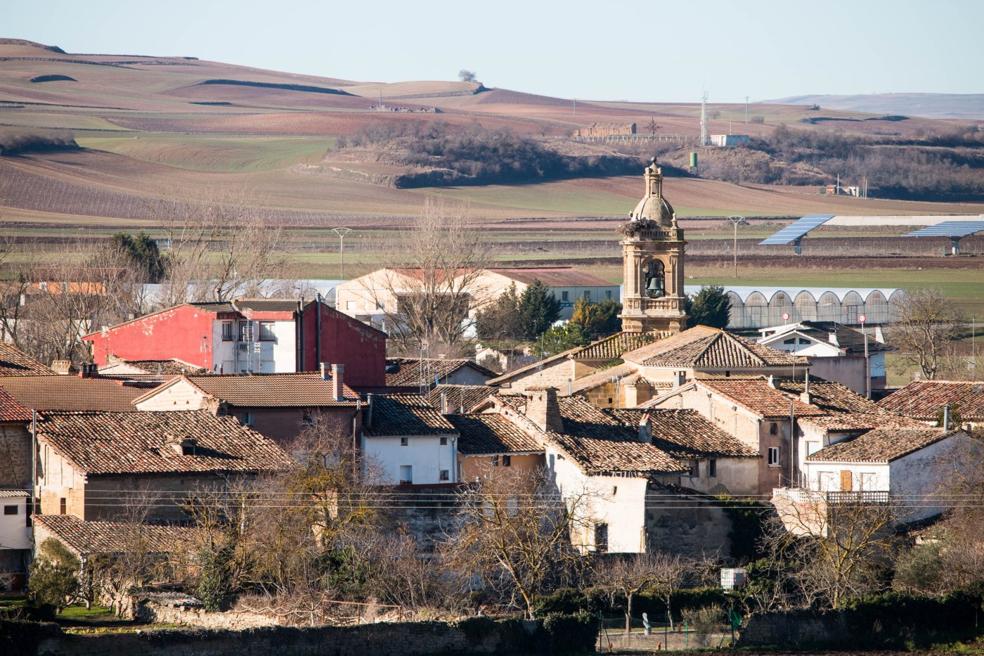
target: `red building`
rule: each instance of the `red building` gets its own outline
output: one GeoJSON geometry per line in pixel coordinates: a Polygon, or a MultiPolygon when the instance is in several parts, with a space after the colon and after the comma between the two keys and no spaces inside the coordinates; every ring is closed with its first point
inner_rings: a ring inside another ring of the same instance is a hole
{"type": "Polygon", "coordinates": [[[155,360],[178,359],[214,373],[286,373],[317,370],[322,362],[345,365],[346,381],[356,387],[375,387],[384,385],[386,334],[318,301],[303,302],[289,299],[240,299],[228,302],[186,303],[91,333],[83,338],[90,344],[94,362],[99,365],[109,364],[111,356],[125,360],[155,360]]]}

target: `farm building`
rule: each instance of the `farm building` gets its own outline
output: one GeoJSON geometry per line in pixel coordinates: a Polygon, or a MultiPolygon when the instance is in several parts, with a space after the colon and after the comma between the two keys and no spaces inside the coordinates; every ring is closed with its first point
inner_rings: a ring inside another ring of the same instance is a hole
{"type": "MultiPolygon", "coordinates": [[[[732,330],[753,330],[803,321],[835,322],[843,325],[854,326],[860,325],[863,316],[867,325],[884,325],[896,321],[898,308],[904,297],[904,290],[898,289],[762,287],[743,286],[729,286],[724,288],[732,304],[728,328],[732,330]]],[[[688,294],[695,294],[701,288],[689,285],[686,289],[688,294]]]]}

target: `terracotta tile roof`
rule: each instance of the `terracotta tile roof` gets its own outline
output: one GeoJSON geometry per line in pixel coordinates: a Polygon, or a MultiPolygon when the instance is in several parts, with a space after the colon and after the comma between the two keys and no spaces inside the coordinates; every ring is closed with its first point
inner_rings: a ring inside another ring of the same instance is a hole
{"type": "Polygon", "coordinates": [[[937,419],[944,405],[949,404],[960,416],[965,421],[984,422],[984,381],[917,381],[908,384],[881,400],[878,404],[881,408],[914,418],[929,421],[937,419]]]}
{"type": "Polygon", "coordinates": [[[45,375],[54,374],[51,369],[10,344],[0,341],[0,376],[22,376],[45,375]]]}
{"type": "Polygon", "coordinates": [[[669,335],[661,332],[639,333],[619,332],[586,345],[574,353],[574,359],[579,360],[609,361],[621,358],[624,353],[643,347],[669,335]]]}
{"type": "Polygon", "coordinates": [[[828,414],[819,408],[804,403],[797,398],[793,398],[771,386],[765,378],[760,377],[713,378],[700,379],[698,383],[728,398],[737,404],[746,408],[757,414],[767,418],[789,417],[791,404],[797,417],[817,416],[828,414]]]}
{"type": "Polygon", "coordinates": [[[436,379],[438,383],[463,368],[468,367],[489,378],[495,377],[496,373],[468,359],[440,358],[388,358],[387,362],[386,387],[408,387],[433,386],[436,379]],[[392,367],[397,369],[391,372],[392,367]]]}
{"type": "Polygon", "coordinates": [[[750,368],[803,366],[807,364],[807,359],[770,348],[731,334],[726,331],[705,326],[698,326],[625,354],[622,358],[645,366],[684,367],[699,369],[746,369],[750,368]]]}
{"type": "Polygon", "coordinates": [[[823,448],[807,457],[808,462],[877,463],[887,463],[914,452],[957,433],[959,431],[947,431],[941,428],[924,428],[914,429],[880,428],[868,432],[858,437],[840,442],[823,448]]]}
{"type": "Polygon", "coordinates": [[[648,417],[653,444],[675,457],[755,457],[760,455],[758,451],[713,425],[695,410],[657,409],[609,409],[603,411],[636,431],[644,417],[648,417]]]}
{"type": "Polygon", "coordinates": [[[546,368],[568,359],[584,347],[575,347],[570,349],[507,372],[497,377],[487,380],[486,383],[490,385],[498,385],[546,368]]]}
{"type": "Polygon", "coordinates": [[[29,408],[40,411],[91,411],[130,412],[135,411],[131,401],[147,392],[147,387],[125,385],[122,381],[98,378],[81,378],[77,376],[52,374],[43,376],[0,377],[0,385],[21,404],[29,408]]]}
{"type": "Polygon", "coordinates": [[[573,394],[592,389],[608,383],[614,378],[620,379],[621,384],[627,384],[637,381],[640,377],[637,373],[638,365],[631,363],[622,363],[590,374],[574,380],[569,386],[563,386],[558,390],[559,394],[567,395],[568,391],[573,394]]]}
{"type": "MultiPolygon", "coordinates": [[[[828,381],[811,376],[810,383],[810,404],[826,411],[838,413],[877,413],[882,412],[876,403],[854,392],[840,383],[828,381]]],[[[803,379],[797,379],[774,377],[774,383],[779,390],[798,397],[804,390],[805,386],[803,379]]]]}
{"type": "Polygon", "coordinates": [[[466,455],[518,453],[542,453],[544,449],[541,443],[534,437],[514,424],[508,419],[498,414],[489,413],[487,414],[467,414],[449,415],[448,419],[459,432],[458,451],[466,455]]]}
{"type": "Polygon", "coordinates": [[[442,394],[446,397],[448,413],[469,412],[477,405],[496,393],[497,388],[485,385],[462,385],[442,384],[435,387],[425,397],[434,408],[441,409],[441,402],[442,394]]]}
{"type": "Polygon", "coordinates": [[[122,361],[147,373],[153,375],[170,375],[193,374],[200,374],[205,373],[205,369],[196,365],[185,362],[179,359],[171,358],[173,359],[153,360],[126,360],[122,361]]]}
{"type": "Polygon", "coordinates": [[[32,420],[32,413],[30,409],[20,403],[4,389],[0,386],[0,422],[27,422],[32,420]]]}
{"type": "Polygon", "coordinates": [[[655,473],[666,473],[687,471],[687,467],[653,444],[640,442],[637,431],[629,428],[577,396],[558,399],[564,424],[564,433],[548,432],[547,437],[574,460],[577,465],[588,475],[619,474],[637,476],[648,476],[655,473]]]}
{"type": "Polygon", "coordinates": [[[373,394],[371,398],[371,408],[366,408],[362,431],[368,436],[394,436],[443,435],[454,434],[457,430],[441,413],[422,396],[410,394],[391,394],[385,395],[373,394]]]}
{"type": "Polygon", "coordinates": [[[926,426],[917,420],[884,411],[862,413],[834,413],[829,415],[801,418],[800,423],[813,425],[829,431],[856,431],[871,430],[877,428],[920,428],[926,426]]]}
{"type": "Polygon", "coordinates": [[[184,380],[208,395],[232,406],[243,408],[250,407],[260,408],[287,407],[348,407],[357,405],[359,395],[343,383],[344,401],[333,400],[331,389],[332,383],[321,378],[320,373],[303,373],[207,375],[189,376],[177,378],[135,400],[139,403],[184,380]]]}
{"type": "Polygon", "coordinates": [[[493,268],[489,270],[521,283],[532,284],[535,280],[539,280],[548,287],[616,287],[616,284],[589,273],[577,269],[573,267],[565,266],[561,267],[539,267],[493,268]]]}
{"type": "Polygon", "coordinates": [[[13,489],[0,489],[0,498],[10,499],[11,498],[27,498],[30,496],[29,492],[25,490],[13,489]]]}
{"type": "Polygon", "coordinates": [[[61,541],[74,551],[82,555],[122,553],[131,548],[135,542],[150,553],[162,554],[178,551],[190,544],[197,538],[198,530],[194,528],[177,526],[100,521],[85,521],[69,515],[34,515],[32,521],[46,528],[61,541]]]}
{"type": "Polygon", "coordinates": [[[285,452],[271,440],[241,424],[235,418],[228,416],[217,417],[204,411],[144,412],[44,413],[38,421],[38,440],[47,444],[85,473],[91,474],[242,472],[273,471],[288,467],[291,461],[285,452]],[[194,444],[193,453],[181,455],[172,443],[190,440],[194,444]]]}

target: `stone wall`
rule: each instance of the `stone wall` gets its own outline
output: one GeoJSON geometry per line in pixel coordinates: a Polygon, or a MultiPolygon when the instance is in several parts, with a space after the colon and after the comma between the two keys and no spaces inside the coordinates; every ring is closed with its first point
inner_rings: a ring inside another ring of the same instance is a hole
{"type": "Polygon", "coordinates": [[[185,595],[164,593],[146,595],[135,600],[134,609],[135,619],[148,623],[184,625],[207,629],[232,630],[237,631],[278,625],[276,618],[252,611],[231,610],[224,612],[207,612],[200,601],[185,595]]]}
{"type": "Polygon", "coordinates": [[[0,488],[16,488],[21,489],[29,487],[31,482],[31,438],[27,428],[24,424],[0,424],[0,488]]]}
{"type": "Polygon", "coordinates": [[[715,505],[714,500],[700,495],[686,495],[672,492],[660,486],[650,486],[646,504],[646,527],[647,549],[651,551],[666,551],[692,557],[715,557],[726,558],[731,555],[731,544],[730,540],[731,520],[723,508],[715,505]]]}
{"type": "Polygon", "coordinates": [[[538,627],[537,623],[493,622],[490,630],[474,631],[464,626],[435,622],[409,623],[385,623],[347,627],[288,628],[272,627],[238,631],[200,630],[167,630],[120,634],[66,635],[56,625],[19,622],[0,622],[0,652],[8,656],[147,656],[266,656],[270,654],[281,656],[346,656],[354,654],[371,654],[375,656],[435,656],[455,654],[512,654],[535,653],[544,645],[537,645],[538,627]]]}
{"type": "Polygon", "coordinates": [[[756,647],[779,646],[787,648],[830,647],[842,643],[842,637],[848,637],[848,627],[843,614],[832,613],[824,615],[809,615],[801,613],[790,614],[782,613],[755,614],[750,617],[747,627],[742,631],[738,646],[743,647],[756,647]]]}

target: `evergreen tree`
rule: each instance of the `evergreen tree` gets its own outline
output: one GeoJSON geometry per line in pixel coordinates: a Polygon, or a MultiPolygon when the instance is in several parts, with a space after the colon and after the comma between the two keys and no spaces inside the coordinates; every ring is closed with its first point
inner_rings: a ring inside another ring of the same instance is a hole
{"type": "Polygon", "coordinates": [[[151,283],[157,283],[162,280],[166,272],[166,257],[161,254],[156,241],[143,231],[135,236],[128,233],[121,233],[113,234],[113,248],[126,255],[145,273],[147,281],[151,283]]]}
{"type": "Polygon", "coordinates": [[[80,560],[60,542],[50,537],[43,541],[38,550],[38,555],[30,567],[29,582],[29,597],[36,606],[52,606],[58,612],[71,602],[79,590],[79,576],[81,568],[80,560]]]}
{"type": "Polygon", "coordinates": [[[477,311],[475,325],[478,338],[487,341],[518,340],[523,337],[519,319],[520,315],[519,305],[520,299],[514,283],[509,288],[487,307],[477,311]]]}
{"type": "Polygon", "coordinates": [[[544,357],[559,353],[575,347],[588,344],[590,339],[580,324],[571,321],[563,325],[550,327],[540,336],[535,345],[534,352],[539,357],[544,357]]]}
{"type": "Polygon", "coordinates": [[[584,299],[578,299],[574,307],[570,322],[578,324],[589,338],[594,340],[611,334],[620,331],[620,320],[618,316],[621,311],[621,305],[613,300],[607,300],[596,303],[591,303],[584,299]]]}
{"type": "Polygon", "coordinates": [[[689,318],[689,325],[703,325],[718,328],[723,328],[727,326],[729,320],[730,306],[730,300],[722,287],[718,286],[703,287],[694,297],[687,297],[685,303],[685,311],[689,318]]]}
{"type": "Polygon", "coordinates": [[[560,303],[546,285],[539,280],[535,280],[523,292],[519,299],[518,310],[520,326],[523,337],[530,340],[535,340],[549,328],[560,316],[560,303]]]}

